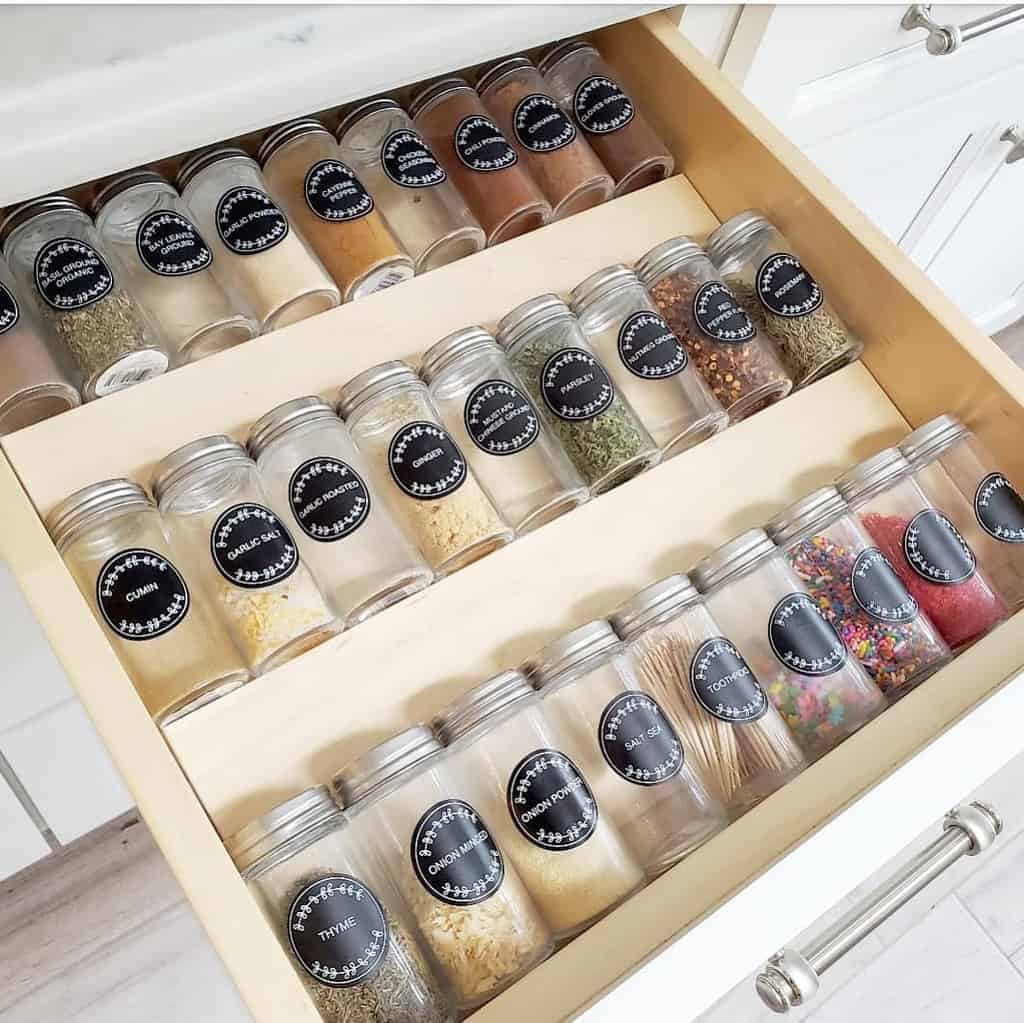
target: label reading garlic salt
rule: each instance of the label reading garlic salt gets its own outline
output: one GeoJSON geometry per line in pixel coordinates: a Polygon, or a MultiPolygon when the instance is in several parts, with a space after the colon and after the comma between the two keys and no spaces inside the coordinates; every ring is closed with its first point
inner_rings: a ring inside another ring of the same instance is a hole
{"type": "Polygon", "coordinates": [[[550,97],[540,94],[532,94],[525,97],[516,105],[513,116],[513,127],[517,139],[523,147],[532,152],[543,153],[558,150],[571,143],[576,137],[575,127],[556,102],[550,97]]]}
{"type": "Polygon", "coordinates": [[[104,298],[113,289],[114,279],[111,270],[96,250],[87,243],[70,237],[51,240],[38,251],[34,264],[34,277],[37,288],[44,300],[53,308],[62,311],[82,309],[104,298]]]}
{"type": "Polygon", "coordinates": [[[780,600],[770,616],[769,637],[771,647],[775,655],[786,668],[805,676],[823,676],[831,674],[843,666],[847,657],[846,647],[836,630],[827,620],[811,597],[803,593],[792,593],[780,600]]]}
{"type": "Polygon", "coordinates": [[[173,564],[157,552],[142,548],[134,548],[119,552],[108,560],[99,572],[96,589],[97,603],[107,625],[121,638],[134,641],[151,639],[169,632],[185,618],[190,606],[190,595],[184,579],[173,564]]]}
{"type": "Polygon", "coordinates": [[[517,155],[495,123],[488,118],[481,115],[472,115],[462,119],[456,127],[454,135],[454,148],[461,162],[469,169],[480,172],[492,172],[505,169],[514,165],[518,159],[517,155]]]}
{"type": "Polygon", "coordinates": [[[288,495],[294,518],[302,531],[312,539],[321,542],[332,542],[350,535],[364,523],[370,510],[370,494],[364,481],[352,467],[342,460],[329,457],[308,459],[297,467],[289,480],[288,495]]]}
{"type": "Polygon", "coordinates": [[[884,554],[878,548],[867,548],[858,555],[851,571],[851,589],[858,604],[865,613],[879,621],[907,623],[914,620],[919,615],[919,605],[907,589],[884,554]]]}
{"type": "Polygon", "coordinates": [[[254,254],[268,250],[281,242],[289,234],[289,223],[284,214],[264,192],[253,187],[239,186],[229,190],[219,200],[216,211],[216,222],[218,233],[225,246],[237,254],[244,255],[254,254]]]}
{"type": "Polygon", "coordinates": [[[731,723],[748,723],[758,720],[767,712],[768,703],[765,691],[736,647],[724,637],[713,637],[704,641],[694,653],[690,667],[690,684],[695,697],[701,706],[715,718],[731,723]]]}
{"type": "Polygon", "coordinates": [[[680,771],[683,761],[683,749],[678,737],[661,708],[655,700],[640,691],[629,691],[616,697],[605,707],[600,720],[598,734],[600,748],[606,761],[616,774],[631,783],[642,786],[654,786],[675,777],[680,771]]]}
{"type": "Polygon", "coordinates": [[[539,437],[539,423],[536,412],[529,400],[518,388],[504,380],[487,380],[474,388],[467,397],[464,410],[464,420],[467,432],[477,447],[489,454],[500,456],[515,454],[528,448],[539,437]]]}
{"type": "Polygon", "coordinates": [[[788,253],[777,253],[765,260],[757,271],[755,284],[758,298],[765,307],[777,315],[790,318],[802,317],[818,309],[822,304],[824,297],[819,284],[793,255],[788,253]]]}
{"type": "Polygon", "coordinates": [[[273,585],[289,577],[299,565],[298,551],[290,534],[274,513],[267,508],[254,503],[240,503],[225,510],[217,519],[211,531],[211,553],[217,569],[231,583],[242,588],[260,588],[273,585]]]}
{"type": "Polygon", "coordinates": [[[702,332],[711,339],[723,343],[743,343],[753,339],[756,333],[756,329],[749,316],[736,300],[725,284],[715,281],[709,281],[700,287],[693,300],[693,313],[695,321],[702,332]]]}
{"type": "Polygon", "coordinates": [[[426,421],[416,421],[403,426],[394,436],[389,446],[388,463],[392,477],[400,489],[409,496],[421,500],[433,500],[453,493],[466,480],[467,468],[465,458],[455,442],[443,428],[426,421]]]}
{"type": "Polygon", "coordinates": [[[20,310],[14,295],[0,282],[0,335],[15,326],[20,316],[20,310]]]}
{"type": "Polygon", "coordinates": [[[448,177],[423,138],[412,129],[400,129],[390,133],[381,145],[381,162],[387,177],[396,184],[408,188],[424,188],[442,184],[448,177]]]}
{"type": "Polygon", "coordinates": [[[970,579],[975,573],[977,564],[974,552],[952,522],[944,515],[932,508],[921,511],[908,523],[904,536],[903,545],[904,554],[912,569],[925,580],[940,585],[955,585],[970,579]]]}
{"type": "Polygon", "coordinates": [[[317,162],[308,170],[304,183],[304,194],[307,205],[318,218],[330,222],[341,222],[353,220],[367,215],[374,210],[374,201],[352,169],[341,161],[329,159],[317,162]]]}
{"type": "Polygon", "coordinates": [[[1024,543],[1024,500],[1007,478],[1000,473],[991,473],[982,480],[975,493],[974,508],[979,523],[986,532],[997,540],[1008,543],[1024,543]]]}
{"type": "Polygon", "coordinates": [[[517,828],[529,841],[543,849],[555,851],[573,849],[585,843],[594,833],[598,820],[598,806],[591,790],[578,768],[565,754],[553,749],[541,749],[531,753],[522,759],[511,774],[506,793],[509,812],[517,828]]]}
{"type": "Polygon", "coordinates": [[[620,327],[618,338],[618,353],[623,364],[632,374],[645,379],[661,379],[676,375],[684,370],[688,363],[688,357],[678,338],[660,315],[647,311],[639,311],[629,316],[620,327]]]}
{"type": "Polygon", "coordinates": [[[608,409],[615,397],[615,392],[608,373],[596,358],[587,351],[577,348],[564,348],[555,353],[546,360],[541,373],[541,388],[545,403],[558,418],[570,421],[576,421],[592,419],[608,409]]]}
{"type": "Polygon", "coordinates": [[[159,210],[151,213],[140,222],[136,232],[136,250],[143,265],[154,274],[171,277],[185,276],[199,272],[209,267],[213,260],[213,255],[193,223],[184,216],[174,211],[159,210]]]}
{"type": "Polygon", "coordinates": [[[605,76],[591,76],[577,86],[573,99],[573,110],[578,121],[585,131],[595,134],[606,134],[619,130],[631,122],[635,115],[635,108],[631,100],[615,81],[605,76]]]}

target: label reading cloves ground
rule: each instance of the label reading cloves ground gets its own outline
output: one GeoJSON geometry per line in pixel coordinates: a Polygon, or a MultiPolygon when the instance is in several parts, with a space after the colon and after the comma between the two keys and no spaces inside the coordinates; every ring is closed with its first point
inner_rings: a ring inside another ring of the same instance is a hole
{"type": "Polygon", "coordinates": [[[974,506],[977,518],[983,529],[997,540],[1008,543],[1024,543],[1024,500],[1006,477],[999,473],[991,473],[982,480],[975,493],[974,506]]]}
{"type": "Polygon", "coordinates": [[[524,757],[512,772],[507,789],[508,808],[515,825],[528,840],[542,849],[555,851],[573,849],[585,843],[594,833],[598,820],[598,806],[591,790],[578,768],[565,754],[553,749],[539,749],[524,757]]]}
{"type": "Polygon", "coordinates": [[[4,333],[14,327],[19,320],[20,314],[18,303],[10,290],[0,283],[0,334],[4,333]]]}
{"type": "Polygon", "coordinates": [[[753,339],[756,334],[756,329],[749,316],[736,300],[725,284],[715,281],[709,281],[700,287],[694,298],[693,315],[700,330],[710,339],[723,343],[743,343],[753,339]]]}
{"type": "Polygon", "coordinates": [[[489,454],[499,456],[515,454],[524,450],[536,441],[539,434],[539,423],[537,414],[529,400],[519,389],[507,381],[496,379],[485,381],[474,388],[467,397],[464,410],[464,422],[469,435],[477,447],[489,454]]]}
{"type": "Polygon", "coordinates": [[[933,508],[921,511],[910,521],[904,534],[903,548],[905,557],[913,570],[926,581],[941,585],[956,585],[969,579],[975,574],[977,563],[974,553],[964,538],[946,516],[933,508]]]}
{"type": "Polygon", "coordinates": [[[810,676],[823,676],[831,674],[843,666],[846,660],[847,652],[841,637],[823,615],[811,597],[802,593],[792,593],[780,600],[771,614],[769,628],[770,645],[775,655],[785,667],[799,674],[810,676]]]}
{"type": "Polygon", "coordinates": [[[472,115],[462,119],[456,127],[454,135],[454,147],[461,162],[469,169],[480,172],[492,172],[502,170],[514,165],[519,158],[497,125],[490,119],[481,115],[472,115]]]}
{"type": "Polygon", "coordinates": [[[883,622],[907,623],[914,620],[919,614],[918,602],[909,592],[884,554],[878,548],[867,548],[858,555],[851,572],[851,589],[858,604],[869,616],[883,622]]]}
{"type": "Polygon", "coordinates": [[[67,237],[49,241],[38,251],[34,265],[34,279],[39,292],[47,304],[60,311],[82,309],[104,298],[113,288],[114,278],[109,266],[92,246],[78,239],[67,237]]]}
{"type": "Polygon", "coordinates": [[[522,146],[531,152],[542,153],[558,150],[570,144],[576,137],[576,128],[553,98],[540,94],[530,94],[518,102],[513,115],[513,124],[516,137],[522,146]]]}
{"type": "Polygon", "coordinates": [[[642,692],[630,691],[615,697],[605,708],[600,719],[598,737],[603,756],[614,772],[627,781],[640,786],[654,786],[675,777],[681,769],[683,761],[683,748],[675,731],[657,702],[642,692]]]}
{"type": "Polygon", "coordinates": [[[157,552],[142,547],[122,551],[110,558],[103,566],[97,578],[97,602],[105,622],[121,638],[134,641],[151,639],[169,632],[185,618],[190,606],[190,594],[184,579],[173,564],[157,552]]]}
{"type": "Polygon", "coordinates": [[[759,300],[769,310],[777,315],[790,318],[802,317],[818,309],[822,304],[824,296],[819,284],[793,255],[788,253],[776,253],[763,262],[756,275],[756,289],[759,300]]]}
{"type": "Polygon", "coordinates": [[[217,205],[216,216],[217,229],[222,242],[233,252],[243,255],[254,254],[268,250],[283,241],[289,232],[289,223],[284,214],[265,192],[249,186],[239,186],[231,189],[223,195],[217,205]]]}
{"type": "Polygon", "coordinates": [[[615,391],[608,373],[596,358],[587,351],[577,348],[565,348],[555,353],[547,359],[542,370],[541,379],[541,390],[545,403],[554,415],[563,420],[576,421],[592,419],[608,409],[615,397],[615,391]]]}
{"type": "Polygon", "coordinates": [[[576,119],[585,131],[594,134],[606,134],[619,130],[631,122],[635,115],[635,108],[631,100],[616,82],[607,76],[591,76],[580,83],[576,88],[573,99],[573,109],[576,119]]]}
{"type": "Polygon", "coordinates": [[[442,184],[448,177],[423,138],[412,129],[400,129],[390,133],[382,143],[381,158],[383,169],[390,180],[404,188],[424,188],[442,184]]]}
{"type": "Polygon", "coordinates": [[[767,713],[768,703],[765,691],[735,646],[723,637],[713,637],[704,641],[695,652],[690,667],[690,684],[695,697],[701,706],[716,719],[732,723],[746,723],[755,721],[767,713]]]}
{"type": "Polygon", "coordinates": [[[645,379],[661,379],[676,375],[684,370],[688,363],[688,357],[679,339],[660,315],[647,311],[639,311],[629,316],[620,327],[618,338],[618,353],[623,364],[632,374],[645,379]]]}
{"type": "Polygon", "coordinates": [[[304,183],[304,193],[307,205],[318,218],[330,222],[341,222],[353,220],[367,215],[374,210],[374,201],[352,169],[346,164],[338,160],[327,159],[317,162],[308,170],[304,183]]]}
{"type": "Polygon", "coordinates": [[[214,256],[195,226],[187,217],[170,210],[158,210],[147,215],[140,223],[136,232],[136,248],[142,264],[154,274],[171,277],[186,276],[209,268],[214,256]]]}
{"type": "Polygon", "coordinates": [[[392,477],[400,489],[409,496],[421,500],[437,499],[452,493],[466,480],[467,464],[459,447],[444,429],[428,421],[417,421],[403,426],[394,436],[389,447],[388,462],[392,477]]]}
{"type": "Polygon", "coordinates": [[[271,510],[255,503],[240,503],[225,510],[217,519],[211,531],[211,552],[216,567],[229,582],[244,588],[260,588],[273,585],[289,577],[297,568],[299,561],[298,552],[293,539],[286,528],[271,510]]]}
{"type": "Polygon", "coordinates": [[[367,486],[355,469],[342,460],[328,457],[306,460],[296,468],[289,481],[288,493],[293,515],[303,533],[318,542],[332,542],[348,536],[361,526],[369,514],[371,503],[367,486]]]}

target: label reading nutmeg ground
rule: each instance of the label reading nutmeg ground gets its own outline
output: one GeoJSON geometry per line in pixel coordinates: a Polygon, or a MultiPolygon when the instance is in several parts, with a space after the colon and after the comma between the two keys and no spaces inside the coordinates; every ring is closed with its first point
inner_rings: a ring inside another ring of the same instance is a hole
{"type": "Polygon", "coordinates": [[[656,313],[648,311],[638,311],[629,316],[621,325],[618,337],[618,353],[623,364],[632,374],[645,379],[661,379],[677,375],[685,369],[688,363],[688,357],[680,341],[662,317],[656,313]]]}
{"type": "Polygon", "coordinates": [[[851,571],[851,589],[858,604],[865,613],[879,621],[904,623],[912,621],[919,615],[919,605],[907,589],[891,564],[878,548],[867,548],[858,555],[851,571]]]}
{"type": "Polygon", "coordinates": [[[288,493],[293,516],[304,534],[319,542],[333,542],[350,535],[365,522],[371,507],[370,495],[366,484],[354,468],[342,460],[330,457],[308,459],[297,467],[289,480],[288,493]]]}
{"type": "Polygon", "coordinates": [[[569,145],[576,137],[576,128],[553,98],[540,94],[531,94],[526,96],[516,105],[513,116],[513,127],[517,139],[523,147],[532,152],[541,153],[555,151],[569,145]]]}
{"type": "Polygon", "coordinates": [[[186,217],[172,210],[158,210],[147,215],[140,223],[136,232],[136,247],[140,260],[149,271],[160,276],[176,277],[190,275],[206,269],[212,264],[213,255],[193,223],[186,217]]]}
{"type": "Polygon", "coordinates": [[[343,222],[357,219],[367,215],[374,210],[374,201],[352,169],[340,160],[329,159],[316,162],[307,172],[304,183],[304,193],[307,205],[318,218],[330,222],[343,222]]]}
{"type": "Polygon", "coordinates": [[[185,618],[190,606],[190,594],[184,579],[175,566],[161,554],[145,548],[133,548],[121,551],[109,559],[99,572],[96,585],[97,603],[107,625],[121,638],[134,641],[151,639],[169,632],[185,618]]]}
{"type": "Polygon", "coordinates": [[[621,777],[630,783],[642,786],[653,786],[674,778],[681,769],[683,761],[683,749],[678,736],[659,705],[653,698],[639,691],[628,691],[614,698],[605,708],[600,719],[598,734],[600,748],[607,763],[621,777]]]}
{"type": "Polygon", "coordinates": [[[219,515],[211,531],[211,553],[217,569],[231,583],[242,588],[261,588],[273,585],[289,577],[297,568],[299,561],[298,551],[293,539],[283,524],[271,510],[255,503],[239,503],[227,509],[219,515]]]}
{"type": "Polygon", "coordinates": [[[768,701],[764,690],[743,657],[732,643],[723,637],[713,637],[704,641],[695,651],[690,667],[690,684],[695,697],[702,707],[715,718],[732,723],[748,723],[757,720],[767,712],[768,701]]]}
{"type": "Polygon", "coordinates": [[[447,175],[424,139],[412,129],[400,129],[390,133],[381,145],[381,162],[387,177],[396,184],[408,188],[425,188],[439,185],[447,179],[447,175]]]}
{"type": "Polygon", "coordinates": [[[20,314],[18,303],[10,290],[0,283],[0,335],[14,327],[19,320],[20,314]]]}
{"type": "Polygon", "coordinates": [[[837,671],[845,664],[847,653],[845,645],[833,626],[827,620],[811,597],[803,593],[791,593],[778,602],[770,616],[769,631],[770,645],[776,657],[787,668],[799,674],[810,676],[825,676],[837,671]]]}
{"type": "Polygon", "coordinates": [[[822,304],[824,297],[819,284],[793,255],[788,253],[776,253],[765,260],[757,271],[755,284],[758,298],[767,309],[777,315],[790,318],[802,317],[818,309],[822,304]]]}
{"type": "Polygon", "coordinates": [[[1024,543],[1024,500],[1008,479],[1000,473],[991,473],[984,478],[976,489],[974,507],[977,518],[983,529],[997,540],[1008,543],[1024,543]]]}
{"type": "Polygon", "coordinates": [[[598,806],[591,790],[578,768],[565,754],[553,749],[539,749],[524,757],[511,773],[506,793],[509,812],[516,826],[528,840],[542,849],[557,851],[577,848],[593,836],[598,820],[598,806]]]}
{"type": "Polygon", "coordinates": [[[633,120],[636,111],[632,101],[619,85],[609,77],[599,75],[588,77],[577,86],[573,99],[573,109],[576,119],[585,131],[594,134],[607,134],[623,128],[633,120]]]}
{"type": "Polygon", "coordinates": [[[615,391],[608,373],[598,360],[587,351],[577,348],[565,348],[551,355],[544,364],[541,375],[541,390],[545,403],[554,415],[563,420],[576,421],[592,419],[608,409],[615,397],[615,391]]]}
{"type": "Polygon", "coordinates": [[[243,255],[254,254],[268,250],[283,241],[289,232],[289,224],[285,215],[267,194],[257,188],[246,186],[238,186],[224,193],[218,203],[216,211],[216,222],[218,233],[223,243],[233,252],[243,255]]]}
{"type": "Polygon", "coordinates": [[[537,414],[529,400],[516,386],[504,380],[494,379],[485,381],[475,387],[467,397],[464,409],[464,420],[467,432],[477,447],[491,455],[504,456],[518,453],[528,448],[539,437],[539,423],[537,414]]]}
{"type": "Polygon", "coordinates": [[[948,518],[933,507],[917,513],[908,524],[904,534],[903,548],[905,557],[913,570],[925,580],[940,585],[955,585],[966,581],[975,574],[977,563],[975,555],[967,542],[948,518]]]}
{"type": "Polygon", "coordinates": [[[404,426],[396,432],[389,446],[388,461],[392,477],[400,489],[409,496],[421,500],[433,500],[453,493],[466,480],[467,464],[461,451],[449,434],[442,427],[427,421],[415,421],[404,426]]]}
{"type": "Polygon", "coordinates": [[[756,334],[756,329],[748,314],[740,305],[724,283],[710,280],[701,286],[694,297],[693,306],[694,319],[701,331],[712,340],[729,344],[738,344],[752,340],[756,334]]]}
{"type": "Polygon", "coordinates": [[[519,158],[497,125],[490,119],[481,115],[472,115],[462,119],[456,127],[454,135],[454,148],[461,162],[469,169],[480,172],[492,172],[505,169],[514,165],[519,158]]]}
{"type": "Polygon", "coordinates": [[[39,293],[50,306],[60,311],[67,311],[85,308],[108,295],[113,288],[114,278],[109,266],[92,246],[76,238],[64,237],[47,242],[37,253],[34,264],[34,278],[39,293]]]}

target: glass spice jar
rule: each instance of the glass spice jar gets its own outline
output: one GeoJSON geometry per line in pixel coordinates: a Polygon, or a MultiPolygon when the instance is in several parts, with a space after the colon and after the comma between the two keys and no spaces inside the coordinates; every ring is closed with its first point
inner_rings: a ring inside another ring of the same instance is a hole
{"type": "Polygon", "coordinates": [[[302,397],[283,403],[261,417],[251,428],[247,446],[260,471],[272,510],[288,525],[304,562],[309,566],[341,619],[350,627],[430,585],[434,575],[415,546],[404,536],[368,480],[369,473],[347,430],[331,407],[316,397],[302,397]]]}
{"type": "Polygon", "coordinates": [[[379,98],[360,104],[344,117],[337,130],[342,158],[351,166],[366,184],[391,228],[414,261],[417,274],[426,272],[483,249],[486,238],[476,219],[426,142],[416,130],[411,119],[394,100],[379,98]]]}
{"type": "Polygon", "coordinates": [[[722,805],[709,792],[690,765],[690,755],[655,696],[642,688],[611,625],[603,619],[583,624],[544,647],[523,666],[524,673],[541,695],[542,711],[557,721],[571,746],[567,750],[584,773],[603,812],[608,815],[650,879],[658,876],[723,828],[727,823],[722,805]]]}
{"type": "Polygon", "coordinates": [[[478,93],[501,130],[509,140],[552,207],[552,220],[559,220],[599,205],[611,197],[615,184],[584,137],[577,130],[573,122],[551,96],[547,82],[529,59],[521,56],[503,60],[484,71],[476,83],[478,93]]]}
{"type": "Polygon", "coordinates": [[[839,316],[825,296],[821,286],[800,261],[783,235],[757,210],[749,210],[731,217],[707,238],[707,252],[732,292],[762,332],[774,342],[796,387],[805,386],[858,359],[864,346],[839,316]]]}
{"type": "Polygon", "coordinates": [[[300,793],[252,821],[225,841],[226,847],[324,1023],[454,1023],[457,1018],[450,993],[438,977],[404,903],[370,852],[370,837],[363,822],[348,821],[325,787],[319,786],[300,793]]]}
{"type": "Polygon", "coordinates": [[[615,195],[619,196],[665,179],[674,171],[674,159],[595,47],[580,39],[557,45],[540,60],[539,68],[556,99],[571,113],[597,155],[616,182],[615,195]]]}
{"type": "Polygon", "coordinates": [[[553,949],[551,933],[488,823],[490,816],[479,811],[479,782],[455,774],[448,765],[443,748],[429,728],[419,725],[394,736],[349,763],[336,774],[333,782],[351,820],[363,825],[372,837],[373,851],[410,906],[419,929],[455,993],[459,1009],[465,1013],[491,999],[547,957],[553,949]]]}
{"type": "Polygon", "coordinates": [[[567,940],[601,918],[645,884],[645,875],[610,816],[604,812],[589,781],[568,753],[569,739],[557,720],[542,710],[539,697],[520,671],[506,671],[480,684],[446,707],[435,720],[435,729],[450,752],[452,767],[459,777],[477,778],[483,792],[479,808],[495,830],[499,843],[543,914],[557,941],[567,940]]]}
{"type": "Polygon", "coordinates": [[[220,277],[220,260],[215,263],[212,251],[192,221],[190,212],[173,187],[161,175],[148,171],[134,171],[112,179],[97,192],[92,203],[97,229],[127,288],[150,317],[176,365],[187,363],[252,339],[260,331],[257,323],[230,298],[220,277]]]}
{"type": "Polygon", "coordinates": [[[727,427],[729,419],[702,376],[691,365],[685,348],[660,313],[633,270],[618,263],[591,274],[571,291],[571,306],[596,355],[608,369],[617,391],[627,399],[666,458],[697,444],[727,427]]]}
{"type": "Polygon", "coordinates": [[[727,808],[734,819],[795,777],[807,764],[782,718],[737,648],[724,634],[687,575],[672,575],[638,592],[611,615],[611,623],[626,646],[626,657],[641,689],[656,699],[681,739],[688,760],[713,797],[727,808]]]}
{"type": "Polygon", "coordinates": [[[298,231],[290,225],[286,215],[270,197],[258,164],[239,148],[217,148],[196,153],[182,164],[176,179],[177,187],[197,220],[202,234],[216,249],[215,257],[224,267],[224,281],[229,281],[240,302],[257,316],[263,333],[289,325],[337,306],[341,300],[338,289],[298,231]]]}
{"type": "Polygon", "coordinates": [[[412,97],[410,112],[415,126],[421,132],[462,195],[486,234],[488,246],[528,233],[548,222],[552,214],[551,208],[507,139],[487,113],[475,91],[462,78],[448,78],[425,87],[412,97]]]}
{"type": "Polygon", "coordinates": [[[447,575],[510,542],[514,535],[475,476],[459,446],[445,428],[426,386],[404,362],[390,361],[360,373],[340,389],[338,408],[368,467],[371,480],[439,576],[447,575]]]}
{"type": "Polygon", "coordinates": [[[851,655],[857,659],[891,702],[906,694],[950,660],[950,650],[901,580],[888,558],[876,545],[834,486],[822,487],[786,508],[765,526],[767,533],[785,553],[792,567],[825,616],[838,631],[851,655]]]}
{"type": "Polygon", "coordinates": [[[984,635],[1008,616],[1008,608],[978,562],[977,556],[943,509],[933,505],[912,475],[912,466],[897,448],[888,448],[855,466],[839,477],[835,485],[899,576],[910,593],[955,654],[984,635]]]}
{"type": "Polygon", "coordinates": [[[625,397],[617,392],[610,374],[594,352],[581,327],[565,303],[551,293],[526,301],[502,318],[498,325],[497,338],[508,353],[510,364],[593,495],[602,493],[624,482],[659,462],[661,455],[658,447],[625,397]]]}
{"type": "Polygon", "coordinates": [[[691,575],[711,611],[756,677],[764,681],[770,699],[779,711],[809,761],[817,760],[885,708],[885,699],[857,661],[849,657],[843,640],[804,588],[785,557],[761,529],[751,529],[723,545],[699,563],[691,575]]]}
{"type": "Polygon", "coordinates": [[[241,445],[225,436],[209,436],[182,446],[161,460],[154,469],[152,487],[172,538],[191,555],[194,570],[209,599],[253,672],[264,673],[327,639],[338,631],[339,625],[305,564],[301,561],[297,545],[284,523],[271,510],[255,465],[241,445]]]}
{"type": "Polygon", "coordinates": [[[201,595],[194,594],[186,580],[187,568],[183,554],[171,541],[152,500],[139,485],[126,479],[112,479],[89,485],[61,501],[47,517],[47,527],[57,549],[157,725],[165,725],[239,687],[250,678],[239,653],[226,634],[214,625],[201,595]]]}
{"type": "Polygon", "coordinates": [[[946,512],[973,550],[977,552],[996,589],[1014,612],[1024,607],[1024,499],[988,450],[972,431],[955,416],[948,414],[937,417],[910,433],[899,447],[913,468],[916,480],[928,497],[946,512]]]}
{"type": "Polygon", "coordinates": [[[738,422],[788,395],[793,385],[768,337],[758,332],[750,318],[723,281],[705,252],[687,237],[676,237],[655,246],[637,262],[636,271],[668,326],[680,340],[732,422],[738,422]]]}
{"type": "Polygon", "coordinates": [[[468,327],[447,336],[425,352],[420,370],[443,421],[468,458],[471,468],[519,535],[557,517],[586,500],[589,494],[567,456],[552,438],[493,336],[479,327],[468,327]]]}
{"type": "Polygon", "coordinates": [[[279,200],[289,219],[303,235],[341,291],[343,302],[361,298],[413,277],[413,262],[403,250],[357,173],[341,160],[337,141],[319,121],[306,119],[287,123],[268,133],[257,154],[272,195],[279,200]]]}
{"type": "Polygon", "coordinates": [[[0,243],[23,296],[32,296],[42,324],[75,367],[82,398],[87,402],[162,374],[168,368],[169,356],[157,341],[141,309],[115,276],[92,221],[77,203],[63,196],[53,196],[16,206],[0,224],[0,243]]]}

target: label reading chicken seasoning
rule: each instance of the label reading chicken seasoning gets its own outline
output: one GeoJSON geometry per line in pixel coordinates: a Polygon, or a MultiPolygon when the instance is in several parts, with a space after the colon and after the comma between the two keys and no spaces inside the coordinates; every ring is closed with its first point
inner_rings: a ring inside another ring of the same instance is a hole
{"type": "Polygon", "coordinates": [[[412,129],[400,129],[390,133],[382,143],[381,160],[384,171],[389,179],[400,186],[408,188],[425,188],[439,185],[447,179],[447,175],[423,138],[412,129]]]}
{"type": "Polygon", "coordinates": [[[225,246],[237,254],[248,255],[266,251],[280,243],[289,234],[289,224],[284,214],[264,191],[244,185],[230,189],[223,195],[217,205],[216,222],[219,235],[225,246]]]}

